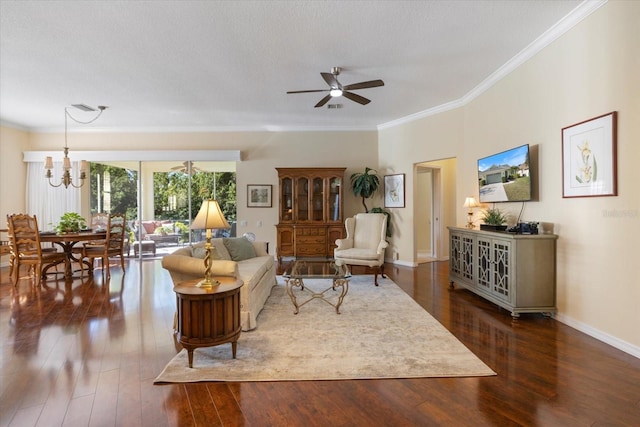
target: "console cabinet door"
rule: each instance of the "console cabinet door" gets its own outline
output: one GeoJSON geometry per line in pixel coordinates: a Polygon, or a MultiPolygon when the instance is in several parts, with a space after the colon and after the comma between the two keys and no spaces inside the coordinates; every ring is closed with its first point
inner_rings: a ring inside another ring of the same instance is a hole
{"type": "Polygon", "coordinates": [[[490,238],[479,236],[477,240],[478,242],[477,284],[478,288],[490,293],[496,298],[500,299],[506,302],[511,302],[511,284],[512,280],[511,243],[509,240],[490,238]]]}
{"type": "Polygon", "coordinates": [[[513,277],[511,257],[511,242],[507,240],[493,239],[491,244],[492,254],[492,284],[491,293],[497,298],[509,303],[512,301],[512,287],[513,277]]]}
{"type": "Polygon", "coordinates": [[[475,275],[474,263],[475,257],[475,236],[465,233],[451,232],[450,241],[450,270],[452,274],[463,280],[473,286],[475,275]]]}

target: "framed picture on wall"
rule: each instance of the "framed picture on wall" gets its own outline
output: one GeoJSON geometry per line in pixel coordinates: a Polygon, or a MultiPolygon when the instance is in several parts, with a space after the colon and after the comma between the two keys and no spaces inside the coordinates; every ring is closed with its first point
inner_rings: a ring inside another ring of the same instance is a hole
{"type": "Polygon", "coordinates": [[[405,208],[405,185],[404,187],[405,174],[396,174],[392,175],[384,175],[384,206],[387,208],[405,208]]]}
{"type": "Polygon", "coordinates": [[[259,185],[251,184],[247,186],[247,207],[272,207],[272,185],[259,185]]]}
{"type": "Polygon", "coordinates": [[[566,127],[562,129],[562,158],[563,198],[583,197],[617,196],[617,113],[616,111],[566,127]]]}

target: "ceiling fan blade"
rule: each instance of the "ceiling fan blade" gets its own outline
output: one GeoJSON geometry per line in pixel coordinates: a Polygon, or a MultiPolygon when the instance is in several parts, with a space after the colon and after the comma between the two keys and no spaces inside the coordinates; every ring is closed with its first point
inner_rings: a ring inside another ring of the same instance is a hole
{"type": "Polygon", "coordinates": [[[332,98],[330,94],[328,95],[327,95],[318,102],[315,106],[315,108],[321,107],[323,106],[332,98]]]}
{"type": "Polygon", "coordinates": [[[384,86],[384,82],[381,80],[371,80],[373,81],[369,81],[363,82],[347,85],[342,88],[345,90],[353,90],[369,88],[375,87],[384,86]]]}
{"type": "Polygon", "coordinates": [[[291,91],[287,91],[287,94],[306,93],[319,92],[325,92],[329,90],[327,89],[324,89],[320,90],[309,90],[291,91]]]}
{"type": "Polygon", "coordinates": [[[335,75],[330,73],[321,72],[320,74],[328,85],[333,88],[338,88],[341,86],[340,85],[337,80],[335,75]]]}
{"type": "Polygon", "coordinates": [[[354,93],[343,91],[342,96],[343,96],[351,100],[360,104],[365,105],[371,102],[370,100],[354,93]]]}

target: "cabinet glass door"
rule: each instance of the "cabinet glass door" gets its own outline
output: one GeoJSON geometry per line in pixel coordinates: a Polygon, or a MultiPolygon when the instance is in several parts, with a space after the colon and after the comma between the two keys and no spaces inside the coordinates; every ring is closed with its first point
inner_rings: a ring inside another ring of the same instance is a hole
{"type": "Polygon", "coordinates": [[[296,198],[296,206],[297,210],[296,215],[296,219],[299,221],[309,221],[309,180],[306,178],[298,178],[296,184],[296,189],[297,193],[296,198]]]}
{"type": "Polygon", "coordinates": [[[329,207],[328,216],[330,221],[342,222],[340,207],[340,194],[341,178],[337,177],[332,177],[329,181],[329,190],[328,209],[329,207]]]}
{"type": "Polygon", "coordinates": [[[293,190],[293,179],[286,177],[281,180],[281,195],[282,199],[280,205],[281,210],[280,215],[282,221],[292,221],[293,190]]]}
{"type": "Polygon", "coordinates": [[[323,179],[317,177],[313,179],[312,198],[312,221],[323,221],[324,201],[324,196],[323,179]]]}

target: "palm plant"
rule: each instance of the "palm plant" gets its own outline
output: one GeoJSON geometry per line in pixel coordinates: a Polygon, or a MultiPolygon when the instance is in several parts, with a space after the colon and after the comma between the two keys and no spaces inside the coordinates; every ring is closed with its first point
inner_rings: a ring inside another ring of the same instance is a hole
{"type": "Polygon", "coordinates": [[[372,197],[380,186],[380,179],[376,171],[366,166],[363,173],[353,173],[350,178],[353,192],[356,197],[362,197],[362,203],[367,213],[370,212],[366,204],[366,199],[372,197]]]}

